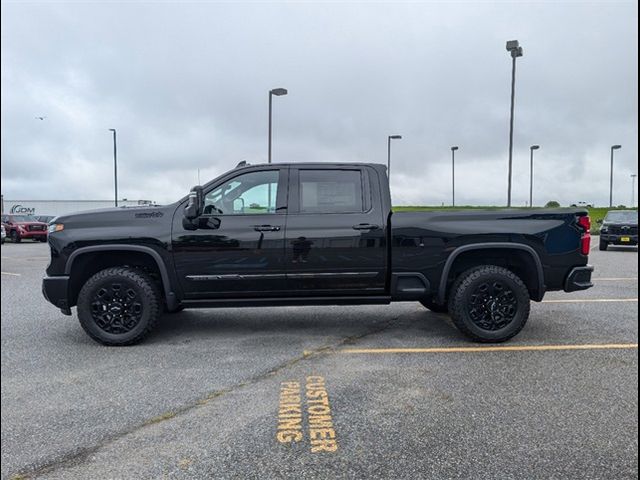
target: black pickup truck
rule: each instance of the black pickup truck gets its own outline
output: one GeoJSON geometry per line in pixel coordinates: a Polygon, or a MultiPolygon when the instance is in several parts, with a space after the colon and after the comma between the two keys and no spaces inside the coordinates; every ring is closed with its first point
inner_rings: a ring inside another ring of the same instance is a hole
{"type": "Polygon", "coordinates": [[[609,211],[601,223],[599,246],[599,250],[606,251],[609,245],[638,245],[638,210],[616,210],[614,211],[609,211]]]}
{"type": "Polygon", "coordinates": [[[75,305],[82,328],[96,341],[113,346],[137,343],[151,331],[162,312],[174,312],[184,308],[306,305],[387,304],[393,301],[419,301],[430,310],[449,314],[457,327],[473,341],[502,342],[514,336],[524,327],[530,312],[530,300],[541,301],[546,291],[561,290],[568,292],[590,288],[593,268],[587,263],[590,246],[590,221],[585,209],[410,212],[392,212],[385,166],[373,164],[298,164],[242,165],[205,185],[194,187],[189,195],[170,205],[107,209],[62,216],[49,225],[50,262],[43,283],[44,296],[68,316],[75,305]]]}

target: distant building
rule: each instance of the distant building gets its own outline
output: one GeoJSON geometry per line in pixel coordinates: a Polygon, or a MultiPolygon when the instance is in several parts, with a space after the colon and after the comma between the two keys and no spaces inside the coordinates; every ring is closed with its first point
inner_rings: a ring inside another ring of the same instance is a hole
{"type": "MultiPolygon", "coordinates": [[[[110,208],[114,207],[114,200],[12,200],[2,198],[2,214],[50,215],[55,216],[77,212],[105,208],[110,208]]],[[[135,206],[152,204],[153,202],[149,200],[127,200],[123,199],[118,201],[118,206],[135,206]]]]}

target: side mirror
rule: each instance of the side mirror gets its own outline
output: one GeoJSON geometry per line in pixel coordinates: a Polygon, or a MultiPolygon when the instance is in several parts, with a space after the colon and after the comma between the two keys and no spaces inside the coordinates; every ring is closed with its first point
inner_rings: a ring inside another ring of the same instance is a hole
{"type": "Polygon", "coordinates": [[[602,224],[603,223],[603,219],[598,219],[597,222],[598,224],[602,224]]]}
{"type": "Polygon", "coordinates": [[[184,210],[184,214],[185,218],[191,220],[199,217],[202,213],[204,201],[203,188],[200,186],[194,186],[191,190],[189,196],[189,200],[187,205],[184,210]]]}
{"type": "Polygon", "coordinates": [[[240,212],[244,213],[245,203],[243,198],[235,198],[233,202],[233,211],[236,212],[240,212]]]}

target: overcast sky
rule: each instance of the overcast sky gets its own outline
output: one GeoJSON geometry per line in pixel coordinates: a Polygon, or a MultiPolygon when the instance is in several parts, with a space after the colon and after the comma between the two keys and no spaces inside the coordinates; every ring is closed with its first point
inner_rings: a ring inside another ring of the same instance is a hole
{"type": "Polygon", "coordinates": [[[121,198],[174,202],[196,184],[199,167],[202,184],[245,160],[253,164],[267,161],[268,90],[285,86],[290,95],[274,98],[273,159],[278,162],[325,161],[386,162],[388,134],[404,135],[393,143],[391,179],[394,205],[451,203],[451,145],[458,145],[456,184],[457,204],[506,204],[511,61],[504,41],[518,38],[525,51],[517,63],[513,204],[525,205],[529,189],[529,145],[541,144],[536,156],[534,205],[555,199],[566,205],[580,201],[608,205],[610,145],[623,144],[615,155],[615,204],[631,203],[631,174],[638,170],[638,14],[636,2],[441,2],[384,3],[268,2],[19,2],[2,2],[2,193],[5,199],[106,199],[113,198],[112,127],[118,130],[119,188],[121,198]]]}

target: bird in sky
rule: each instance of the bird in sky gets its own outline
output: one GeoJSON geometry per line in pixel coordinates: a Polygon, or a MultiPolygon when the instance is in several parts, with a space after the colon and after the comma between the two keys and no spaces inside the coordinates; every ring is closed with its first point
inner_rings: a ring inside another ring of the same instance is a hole
{"type": "Polygon", "coordinates": [[[37,116],[34,118],[41,120],[43,120],[47,118],[46,116],[37,116]]]}

